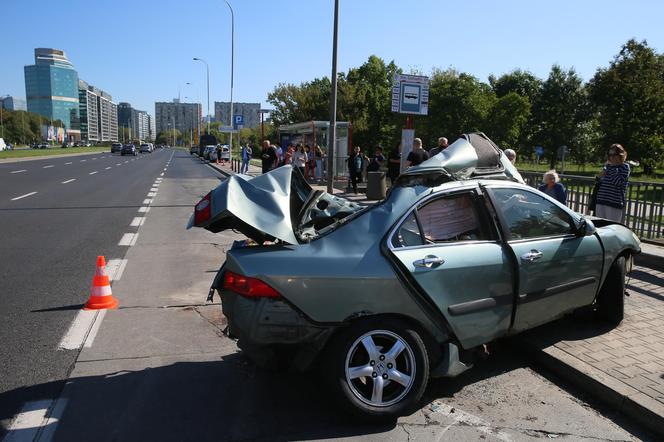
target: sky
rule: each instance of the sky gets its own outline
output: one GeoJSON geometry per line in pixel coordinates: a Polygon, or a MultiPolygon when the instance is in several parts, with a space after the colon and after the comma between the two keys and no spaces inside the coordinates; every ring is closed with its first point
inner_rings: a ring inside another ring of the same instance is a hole
{"type": "MultiPolygon", "coordinates": [[[[434,68],[454,68],[486,82],[490,74],[499,75],[520,68],[545,79],[554,63],[573,69],[587,82],[599,68],[607,67],[628,39],[646,40],[657,52],[664,52],[664,1],[578,0],[537,1],[533,0],[415,0],[410,2],[390,0],[339,0],[338,71],[360,66],[371,55],[377,55],[388,62],[392,60],[406,72],[418,71],[426,75],[434,68]]],[[[222,0],[0,0],[3,40],[0,51],[0,97],[7,94],[25,98],[24,65],[34,64],[34,47],[63,49],[83,80],[111,94],[115,102],[127,102],[154,115],[154,101],[170,101],[179,94],[183,101],[203,103],[204,113],[207,107],[205,65],[192,60],[194,56],[208,61],[210,72],[210,109],[213,114],[214,101],[230,101],[231,47],[231,13],[222,0]]],[[[334,0],[229,0],[235,12],[234,102],[260,102],[263,108],[271,108],[266,97],[280,82],[298,84],[331,74],[334,0]]]]}

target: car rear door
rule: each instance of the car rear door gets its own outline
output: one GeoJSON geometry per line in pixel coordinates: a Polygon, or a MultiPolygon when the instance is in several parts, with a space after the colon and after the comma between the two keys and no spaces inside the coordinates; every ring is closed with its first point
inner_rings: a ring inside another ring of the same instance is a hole
{"type": "Polygon", "coordinates": [[[405,216],[390,234],[388,247],[417,290],[439,310],[464,348],[470,348],[490,341],[507,333],[510,326],[514,300],[514,278],[513,263],[509,254],[486,222],[485,209],[475,189],[460,192],[434,195],[422,201],[405,216]]]}
{"type": "Polygon", "coordinates": [[[496,186],[487,188],[487,192],[491,199],[498,215],[503,233],[515,260],[518,271],[518,299],[512,332],[517,332],[548,322],[579,307],[592,303],[601,279],[603,250],[598,238],[594,235],[586,236],[577,234],[575,220],[572,213],[537,191],[521,188],[496,186]]]}

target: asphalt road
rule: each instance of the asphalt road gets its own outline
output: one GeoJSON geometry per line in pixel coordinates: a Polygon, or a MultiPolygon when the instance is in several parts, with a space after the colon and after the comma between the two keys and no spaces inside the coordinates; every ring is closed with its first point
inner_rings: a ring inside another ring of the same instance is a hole
{"type": "Polygon", "coordinates": [[[138,210],[156,176],[160,174],[173,152],[158,150],[151,154],[144,154],[137,157],[106,153],[35,160],[0,164],[0,325],[0,423],[10,419],[24,402],[19,393],[20,388],[41,385],[43,395],[49,398],[61,390],[78,354],[78,350],[60,350],[59,344],[81,306],[87,300],[97,256],[104,255],[108,259],[124,257],[127,248],[117,245],[138,210]]]}

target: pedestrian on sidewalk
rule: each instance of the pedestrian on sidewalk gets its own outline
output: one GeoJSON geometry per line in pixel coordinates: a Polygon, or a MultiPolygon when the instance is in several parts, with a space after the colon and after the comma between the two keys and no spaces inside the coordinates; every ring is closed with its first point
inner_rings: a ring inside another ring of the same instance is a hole
{"type": "Polygon", "coordinates": [[[559,176],[555,170],[549,170],[544,174],[543,179],[544,183],[537,189],[543,192],[552,197],[563,204],[566,204],[566,199],[567,195],[566,190],[564,186],[560,181],[559,176]]]}
{"type": "Polygon", "coordinates": [[[221,163],[223,166],[224,162],[222,159],[222,154],[221,156],[222,149],[221,145],[217,145],[216,148],[216,152],[217,164],[221,163]]]}
{"type": "Polygon", "coordinates": [[[323,159],[324,155],[322,149],[316,143],[314,146],[315,168],[315,176],[317,180],[321,180],[323,171],[323,159]]]}
{"type": "Polygon", "coordinates": [[[385,157],[384,157],[382,152],[383,150],[381,146],[376,146],[374,154],[370,159],[367,168],[367,172],[378,172],[383,165],[385,161],[385,157]]]}
{"type": "Polygon", "coordinates": [[[391,186],[396,180],[400,174],[401,160],[401,143],[398,143],[396,147],[390,153],[388,157],[388,170],[387,175],[390,180],[391,186]]]}
{"type": "Polygon", "coordinates": [[[288,147],[284,155],[284,164],[292,164],[292,157],[294,153],[294,147],[292,142],[290,143],[289,143],[288,147]]]}
{"type": "Polygon", "coordinates": [[[250,142],[246,142],[248,143],[242,148],[242,164],[240,172],[242,174],[246,174],[248,171],[249,164],[253,153],[250,142]]]}
{"type": "Polygon", "coordinates": [[[271,145],[269,140],[263,140],[263,146],[261,152],[262,169],[262,173],[268,172],[274,168],[277,160],[276,149],[271,145]]]}
{"type": "Polygon", "coordinates": [[[349,176],[352,186],[354,193],[357,194],[358,192],[358,182],[362,182],[362,174],[364,167],[364,163],[365,159],[360,147],[356,146],[353,153],[349,156],[348,161],[349,176]]]}
{"type": "Polygon", "coordinates": [[[429,154],[429,158],[430,158],[436,155],[447,148],[448,146],[448,139],[444,137],[440,137],[438,140],[438,146],[431,149],[430,148],[429,154]]]}
{"type": "Polygon", "coordinates": [[[296,145],[296,150],[293,154],[292,159],[293,165],[299,170],[303,177],[305,177],[305,168],[307,157],[304,148],[301,143],[296,145]]]}
{"type": "Polygon", "coordinates": [[[282,148],[279,144],[275,146],[277,158],[277,163],[275,167],[279,167],[283,165],[284,163],[284,153],[282,148]]]}
{"type": "Polygon", "coordinates": [[[429,157],[428,153],[423,147],[421,138],[415,138],[413,141],[413,149],[408,155],[406,162],[406,169],[412,166],[416,166],[427,160],[429,157]]]}
{"type": "Polygon", "coordinates": [[[626,206],[626,190],[630,173],[630,166],[626,162],[627,153],[624,147],[619,144],[612,144],[607,153],[608,158],[603,170],[598,174],[599,180],[599,187],[597,191],[596,208],[595,214],[599,217],[619,222],[623,222],[625,206],[626,206]]]}

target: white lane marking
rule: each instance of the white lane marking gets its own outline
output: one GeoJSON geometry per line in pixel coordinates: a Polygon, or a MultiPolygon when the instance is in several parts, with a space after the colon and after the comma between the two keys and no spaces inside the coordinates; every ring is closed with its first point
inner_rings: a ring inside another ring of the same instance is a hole
{"type": "Polygon", "coordinates": [[[92,171],[94,172],[90,172],[89,175],[93,175],[99,172],[95,171],[92,171]]]}
{"type": "Polygon", "coordinates": [[[80,162],[84,162],[88,160],[85,159],[81,159],[83,160],[80,160],[80,162]]]}
{"type": "Polygon", "coordinates": [[[150,211],[150,207],[148,206],[143,206],[138,209],[138,212],[142,213],[146,213],[150,211]]]}
{"type": "Polygon", "coordinates": [[[143,225],[145,221],[145,217],[134,217],[131,223],[130,222],[130,226],[134,227],[138,227],[143,225]]]}
{"type": "Polygon", "coordinates": [[[130,161],[128,160],[127,160],[123,163],[128,163],[130,161]]]}
{"type": "Polygon", "coordinates": [[[161,173],[160,176],[164,176],[164,173],[161,173]]]}
{"type": "Polygon", "coordinates": [[[152,203],[153,200],[148,198],[149,199],[145,199],[143,202],[144,205],[148,205],[152,203]]]}
{"type": "Polygon", "coordinates": [[[107,167],[104,169],[107,170],[111,169],[111,166],[107,167]]]}
{"type": "Polygon", "coordinates": [[[94,157],[93,159],[92,157],[92,160],[96,160],[97,158],[98,157],[94,157]]]}
{"type": "Polygon", "coordinates": [[[10,172],[12,174],[20,173],[28,171],[25,169],[21,170],[18,170],[10,172]]]}
{"type": "Polygon", "coordinates": [[[106,268],[106,272],[109,277],[109,281],[119,281],[121,278],[127,264],[127,259],[111,259],[107,261],[106,268]]]}
{"type": "Polygon", "coordinates": [[[57,425],[63,414],[68,399],[61,398],[56,400],[46,399],[36,401],[32,401],[25,403],[21,410],[14,418],[8,427],[8,430],[3,440],[6,442],[15,442],[32,441],[38,439],[41,441],[48,441],[52,440],[57,425]]]}
{"type": "Polygon", "coordinates": [[[53,165],[45,165],[47,166],[43,166],[43,168],[51,168],[55,166],[53,165]]]}
{"type": "Polygon", "coordinates": [[[155,192],[150,192],[146,195],[149,197],[155,197],[157,193],[155,192]]]}
{"type": "Polygon", "coordinates": [[[150,192],[157,192],[158,190],[158,188],[156,187],[152,187],[150,190],[150,192]]]}
{"type": "Polygon", "coordinates": [[[101,309],[96,317],[91,329],[84,343],[84,347],[88,348],[92,347],[93,342],[104,318],[107,311],[106,309],[101,309]]]}
{"type": "Polygon", "coordinates": [[[165,171],[167,171],[167,168],[162,169],[165,171]]]}
{"type": "Polygon", "coordinates": [[[67,162],[63,164],[67,165],[71,165],[73,163],[71,162],[67,162]]]}
{"type": "Polygon", "coordinates": [[[123,164],[119,163],[116,163],[116,166],[120,166],[123,164]]]}
{"type": "Polygon", "coordinates": [[[68,179],[70,180],[63,181],[62,184],[66,184],[74,181],[77,179],[68,179]]]}
{"type": "Polygon", "coordinates": [[[125,233],[121,239],[118,244],[118,246],[131,246],[135,245],[136,242],[138,237],[138,233],[125,233]]]}
{"type": "Polygon", "coordinates": [[[31,196],[37,193],[38,192],[32,192],[25,194],[11,199],[11,201],[14,201],[31,196]]]}
{"type": "Polygon", "coordinates": [[[79,350],[85,341],[92,326],[99,310],[80,310],[74,320],[71,324],[69,329],[58,345],[59,349],[68,350],[79,350]]]}
{"type": "Polygon", "coordinates": [[[102,158],[107,158],[105,157],[99,157],[102,158]]]}

